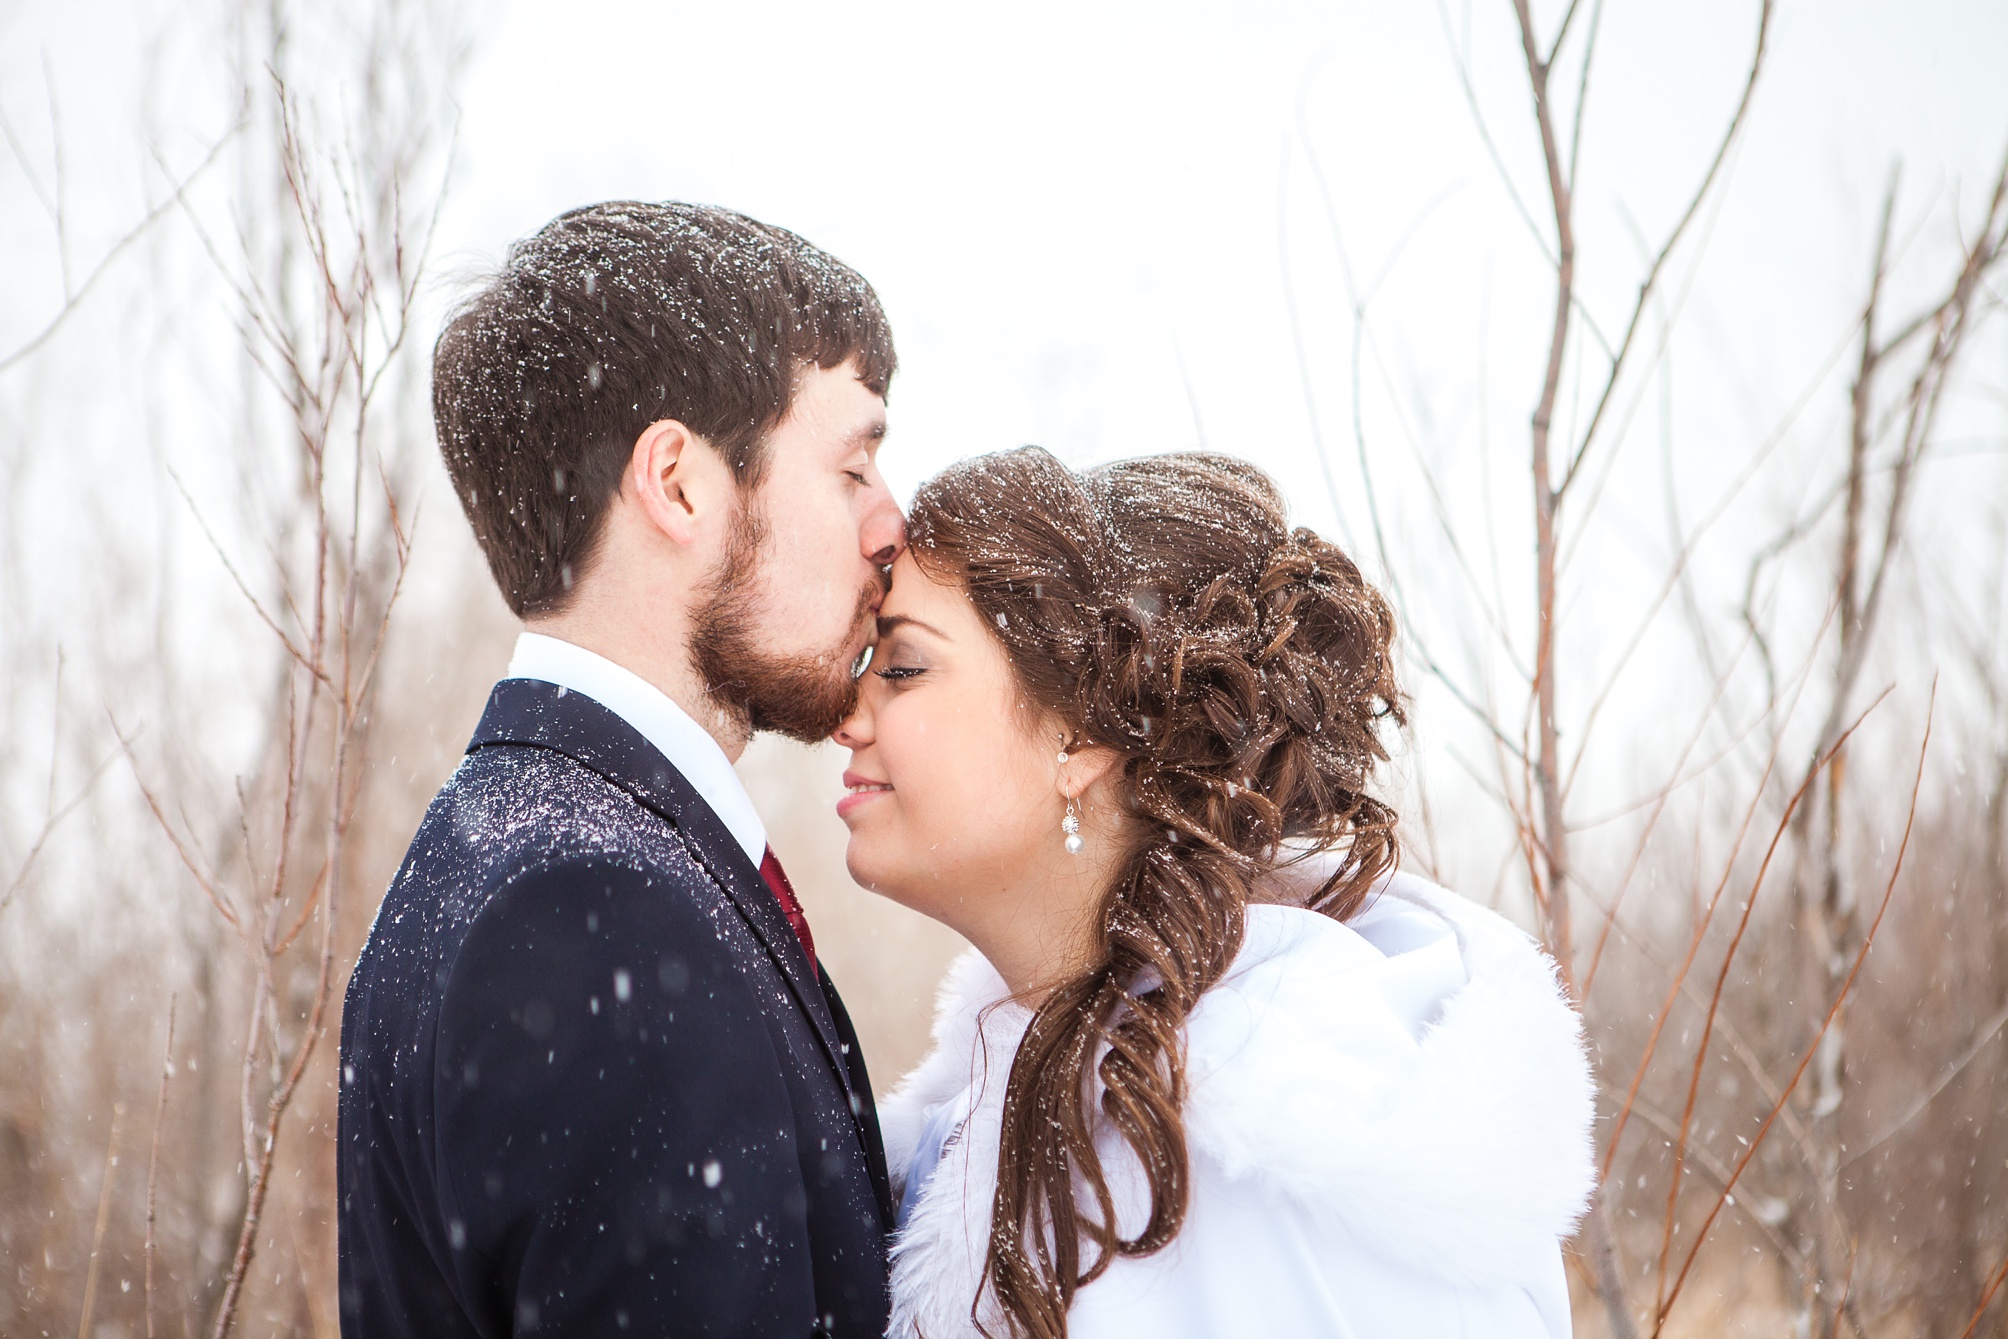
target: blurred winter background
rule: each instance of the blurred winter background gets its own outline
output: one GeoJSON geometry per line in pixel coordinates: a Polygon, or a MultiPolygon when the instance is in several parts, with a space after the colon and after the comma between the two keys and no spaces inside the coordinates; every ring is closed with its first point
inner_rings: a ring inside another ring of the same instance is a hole
{"type": "MultiPolygon", "coordinates": [[[[1996,0],[1584,0],[1010,6],[243,0],[0,0],[0,1325],[4,1335],[333,1334],[333,1028],[347,968],[423,804],[451,769],[513,638],[432,452],[425,369],[441,311],[468,277],[564,207],[612,197],[712,200],[795,229],[862,269],[888,305],[902,356],[885,465],[901,492],[960,455],[1035,441],[1079,462],[1198,444],[1254,458],[1396,594],[1417,710],[1393,775],[1414,866],[1515,916],[1561,951],[1599,1047],[1606,1189],[1570,1256],[1581,1335],[2008,1335],[2008,729],[2008,199],[2008,9],[1996,0]]],[[[742,764],[886,1085],[918,1057],[951,936],[854,888],[843,871],[835,752],[760,742],[742,764]]]]}

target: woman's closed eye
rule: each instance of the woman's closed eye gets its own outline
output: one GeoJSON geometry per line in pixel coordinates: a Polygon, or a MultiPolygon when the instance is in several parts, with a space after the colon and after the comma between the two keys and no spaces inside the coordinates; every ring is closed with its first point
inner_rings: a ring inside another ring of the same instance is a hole
{"type": "Polygon", "coordinates": [[[880,635],[868,672],[895,688],[909,686],[934,667],[935,649],[931,643],[939,634],[927,625],[905,614],[882,614],[878,622],[880,635]]]}

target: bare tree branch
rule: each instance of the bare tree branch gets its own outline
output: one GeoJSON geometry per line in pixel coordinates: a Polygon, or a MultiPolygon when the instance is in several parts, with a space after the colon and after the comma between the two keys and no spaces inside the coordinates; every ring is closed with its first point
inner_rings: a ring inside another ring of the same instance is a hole
{"type": "MultiPolygon", "coordinates": [[[[1596,407],[1557,488],[1557,493],[1566,493],[1581,470],[1618,383],[1646,311],[1666,263],[1709,194],[1746,119],[1765,60],[1775,0],[1762,0],[1754,53],[1737,108],[1696,191],[1642,281],[1638,295],[1596,407]]],[[[1524,13],[1526,0],[1516,0],[1516,8],[1524,13]]],[[[1531,33],[1531,20],[1523,20],[1523,28],[1531,33]]],[[[1551,178],[1559,179],[1559,168],[1551,168],[1551,178]]],[[[1552,134],[1544,131],[1544,150],[1552,134]]]]}
{"type": "Polygon", "coordinates": [[[177,183],[168,197],[156,206],[107,250],[74,291],[69,291],[67,283],[65,301],[55,315],[35,334],[11,351],[0,356],[0,373],[4,373],[43,347],[80,307],[101,279],[124,253],[150,231],[161,218],[184,203],[187,192],[218,158],[243,126],[241,117],[209,150],[195,168],[177,183]]]}

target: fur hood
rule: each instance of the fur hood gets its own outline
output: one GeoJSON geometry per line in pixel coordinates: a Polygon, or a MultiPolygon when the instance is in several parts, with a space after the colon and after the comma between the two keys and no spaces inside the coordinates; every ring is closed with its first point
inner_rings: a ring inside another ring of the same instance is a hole
{"type": "MultiPolygon", "coordinates": [[[[1297,1207],[1346,1246],[1453,1285],[1482,1287],[1511,1282],[1553,1260],[1557,1240],[1571,1234],[1594,1186],[1592,1085],[1578,1018],[1559,987],[1553,964],[1525,934],[1503,919],[1415,876],[1395,874],[1348,924],[1285,905],[1250,906],[1245,944],[1227,976],[1205,995],[1187,1022],[1187,1133],[1196,1187],[1220,1176],[1297,1207]]],[[[893,1250],[893,1335],[966,1333],[987,1246],[1005,1081],[1030,1013],[1013,1002],[989,962],[971,950],[954,964],[941,987],[932,1052],[879,1107],[896,1195],[930,1119],[942,1114],[955,1130],[893,1250]]],[[[1134,1159],[1112,1134],[1102,1146],[1125,1226],[1142,1211],[1134,1159]]]]}

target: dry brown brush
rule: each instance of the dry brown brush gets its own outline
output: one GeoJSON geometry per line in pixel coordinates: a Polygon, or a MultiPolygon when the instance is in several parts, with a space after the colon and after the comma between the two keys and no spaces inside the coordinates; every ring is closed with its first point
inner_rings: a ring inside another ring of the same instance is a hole
{"type": "MultiPolygon", "coordinates": [[[[0,1331],[225,1335],[254,1318],[261,1328],[333,1334],[332,1030],[348,962],[386,874],[368,786],[385,653],[411,562],[413,470],[425,443],[423,339],[413,335],[452,138],[451,79],[462,54],[453,16],[440,6],[373,4],[335,15],[276,4],[217,5],[186,23],[223,90],[201,155],[177,172],[168,132],[149,148],[158,197],[23,341],[0,354],[0,376],[83,384],[121,375],[154,383],[159,421],[130,421],[114,460],[83,460],[41,485],[58,514],[33,519],[7,560],[19,635],[7,644],[14,686],[49,685],[33,709],[56,722],[40,828],[6,852],[0,1011],[8,1052],[0,1095],[0,1331]],[[109,469],[137,478],[95,516],[93,478],[109,469]],[[35,662],[58,644],[81,670],[64,678],[35,662]],[[154,325],[153,339],[119,340],[122,322],[154,325]],[[74,565],[26,578],[52,550],[74,565]],[[148,517],[131,495],[149,491],[160,509],[148,517]]],[[[86,411],[20,391],[10,400],[30,445],[60,439],[86,411]]],[[[67,252],[70,219],[55,211],[58,250],[67,252]]],[[[0,758],[12,786],[31,759],[0,758]]]]}
{"type": "MultiPolygon", "coordinates": [[[[1725,474],[1718,454],[1667,448],[1664,479],[1644,483],[1618,459],[1666,372],[1684,293],[1702,262],[1695,221],[1719,209],[1740,139],[1761,110],[1775,14],[1771,0],[1753,0],[1736,95],[1717,112],[1719,129],[1616,311],[1578,283],[1583,256],[1611,240],[1585,234],[1579,162],[1604,9],[1572,0],[1545,20],[1512,0],[1531,164],[1508,162],[1500,110],[1482,107],[1465,62],[1470,40],[1444,15],[1462,81],[1504,188],[1538,180],[1522,207],[1550,281],[1539,378],[1526,388],[1525,505],[1487,498],[1530,543],[1518,596],[1463,565],[1453,574],[1496,644],[1475,658],[1506,671],[1463,673],[1442,656],[1443,630],[1418,616],[1410,653],[1460,730],[1492,752],[1495,774],[1474,778],[1510,832],[1522,895],[1585,1010],[1600,1066],[1602,1185],[1571,1256],[1585,1330],[1598,1334],[1947,1335],[2001,1332],[2000,1262],[2008,1250],[2008,1046],[2008,866],[2004,866],[2003,566],[1997,382],[2008,259],[2008,161],[1973,191],[1908,207],[1893,174],[1864,276],[1834,276],[1859,292],[1844,387],[1827,375],[1725,474]],[[1612,496],[1663,497],[1675,533],[1662,572],[1628,593],[1624,624],[1578,616],[1579,596],[1623,580],[1592,563],[1610,545],[1612,496]],[[1839,390],[1835,430],[1801,423],[1807,403],[1839,390]],[[1695,490],[1716,495],[1703,515],[1682,517],[1675,498],[1695,490]],[[1995,444],[1953,464],[1980,424],[1995,444]],[[1786,463],[1787,437],[1812,441],[1786,463]]],[[[1370,473],[1365,495],[1385,572],[1398,589],[1441,590],[1441,559],[1395,551],[1370,473]]],[[[1437,536],[1456,552],[1455,522],[1436,502],[1437,536]]],[[[1355,340],[1372,345],[1374,324],[1355,302],[1355,340]]],[[[1417,461],[1430,499],[1446,492],[1425,459],[1417,461]]]]}

